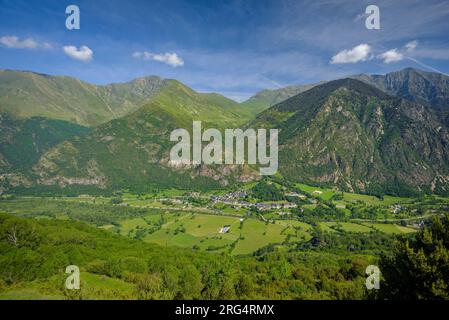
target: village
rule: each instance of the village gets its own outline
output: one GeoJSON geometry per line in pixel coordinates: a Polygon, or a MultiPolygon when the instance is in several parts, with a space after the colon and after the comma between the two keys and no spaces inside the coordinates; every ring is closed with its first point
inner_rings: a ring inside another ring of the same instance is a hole
{"type": "Polygon", "coordinates": [[[278,202],[255,202],[255,203],[243,200],[240,199],[244,198],[248,198],[249,192],[245,190],[241,190],[239,191],[233,192],[220,196],[212,196],[211,200],[213,204],[221,203],[229,205],[236,209],[239,208],[249,208],[254,207],[258,209],[263,211],[267,210],[280,209],[286,209],[297,208],[297,204],[286,201],[278,202]]]}

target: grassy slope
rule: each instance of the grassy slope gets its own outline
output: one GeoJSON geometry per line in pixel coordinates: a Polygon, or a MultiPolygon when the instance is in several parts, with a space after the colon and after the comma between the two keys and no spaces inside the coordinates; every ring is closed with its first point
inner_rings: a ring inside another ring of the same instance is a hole
{"type": "Polygon", "coordinates": [[[193,121],[201,121],[214,127],[223,128],[232,128],[243,124],[246,119],[241,117],[239,113],[239,108],[228,99],[220,95],[204,94],[200,94],[179,82],[173,80],[169,85],[151,99],[151,101],[135,113],[135,115],[141,115],[147,112],[156,112],[157,110],[167,113],[177,126],[184,128],[191,128],[193,121]]]}
{"type": "Polygon", "coordinates": [[[124,115],[136,109],[146,100],[161,89],[169,81],[154,77],[140,78],[127,83],[104,86],[98,86],[69,77],[57,77],[34,73],[6,70],[0,70],[0,112],[8,114],[15,117],[26,118],[37,116],[68,121],[89,126],[96,125],[124,115]]]}
{"type": "MultiPolygon", "coordinates": [[[[179,82],[173,80],[167,80],[156,77],[149,77],[139,78],[126,83],[116,83],[104,86],[98,86],[69,77],[58,77],[29,72],[25,72],[6,70],[0,70],[0,113],[5,113],[15,117],[28,118],[37,116],[68,121],[90,126],[106,122],[112,119],[121,117],[137,109],[167,85],[179,82]]],[[[217,94],[196,94],[197,99],[213,107],[207,115],[208,119],[221,116],[216,107],[237,114],[243,120],[249,120],[253,114],[234,101],[217,94]]]]}
{"type": "Polygon", "coordinates": [[[70,121],[82,124],[96,124],[101,122],[110,117],[112,112],[107,107],[104,102],[98,94],[95,86],[85,83],[73,78],[63,77],[52,77],[29,72],[0,71],[0,111],[19,117],[25,117],[39,116],[70,121]]]}

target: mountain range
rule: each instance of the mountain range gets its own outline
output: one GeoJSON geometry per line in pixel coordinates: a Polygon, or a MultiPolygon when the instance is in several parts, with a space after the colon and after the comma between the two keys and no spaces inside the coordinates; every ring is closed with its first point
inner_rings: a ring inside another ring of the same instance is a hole
{"type": "MultiPolygon", "coordinates": [[[[44,117],[52,119],[69,121],[84,126],[95,126],[126,115],[136,110],[157,93],[176,81],[153,76],[138,78],[126,83],[116,83],[103,86],[94,85],[71,77],[58,77],[30,72],[23,72],[8,70],[0,70],[0,112],[16,118],[44,117]]],[[[245,119],[250,117],[251,112],[240,109],[239,104],[219,94],[200,94],[208,104],[232,110],[236,112],[241,111],[240,115],[245,119]]]]}
{"type": "Polygon", "coordinates": [[[226,185],[259,179],[256,168],[249,166],[205,166],[172,166],[167,159],[173,142],[169,141],[170,132],[177,128],[191,129],[193,119],[203,121],[203,128],[212,127],[221,129],[242,127],[261,128],[276,128],[280,129],[279,174],[293,181],[337,187],[344,190],[377,194],[415,194],[421,192],[447,193],[449,189],[449,130],[446,116],[449,109],[449,76],[409,68],[384,75],[359,75],[344,79],[303,86],[294,86],[276,90],[265,90],[240,104],[217,94],[199,93],[177,81],[151,77],[137,79],[127,83],[96,86],[69,77],[54,77],[27,72],[0,70],[0,192],[32,190],[72,190],[79,191],[133,189],[140,192],[153,188],[219,188],[226,185]]]}

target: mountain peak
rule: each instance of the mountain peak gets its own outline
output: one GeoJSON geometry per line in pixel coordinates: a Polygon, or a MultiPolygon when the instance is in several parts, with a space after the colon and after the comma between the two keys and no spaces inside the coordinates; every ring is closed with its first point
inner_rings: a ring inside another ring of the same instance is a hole
{"type": "Polygon", "coordinates": [[[411,67],[406,67],[406,68],[396,71],[397,72],[419,72],[417,73],[424,71],[422,70],[411,67]]]}
{"type": "Polygon", "coordinates": [[[346,78],[330,81],[322,85],[318,86],[314,88],[315,90],[324,89],[327,91],[335,91],[339,89],[344,88],[357,91],[371,94],[380,95],[384,94],[384,93],[360,80],[348,77],[346,78]]]}
{"type": "Polygon", "coordinates": [[[314,87],[308,90],[290,98],[282,102],[275,106],[283,111],[291,110],[291,111],[295,110],[299,106],[307,106],[326,99],[334,93],[343,89],[358,93],[365,96],[371,96],[383,99],[391,99],[392,97],[380,90],[362,81],[351,78],[345,78],[327,82],[323,84],[314,87]]]}
{"type": "Polygon", "coordinates": [[[384,75],[358,75],[351,78],[360,80],[381,90],[388,93],[408,100],[413,101],[429,106],[438,110],[449,110],[449,77],[443,74],[434,72],[429,72],[409,67],[398,71],[388,73],[384,75]]]}
{"type": "Polygon", "coordinates": [[[145,82],[152,81],[158,81],[167,80],[165,79],[155,75],[150,75],[148,76],[144,76],[135,78],[129,82],[134,83],[145,82]]]}
{"type": "Polygon", "coordinates": [[[301,85],[292,85],[285,87],[277,89],[266,89],[258,92],[247,100],[242,103],[242,107],[246,109],[250,112],[255,115],[285,100],[298,94],[306,91],[318,85],[325,83],[325,80],[317,83],[301,85]]]}

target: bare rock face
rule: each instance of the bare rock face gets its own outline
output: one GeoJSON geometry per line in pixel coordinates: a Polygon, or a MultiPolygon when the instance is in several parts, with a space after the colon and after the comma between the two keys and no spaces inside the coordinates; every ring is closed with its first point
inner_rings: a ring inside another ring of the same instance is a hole
{"type": "Polygon", "coordinates": [[[355,78],[365,82],[395,96],[401,97],[407,100],[429,106],[434,109],[449,111],[449,77],[443,74],[423,71],[411,68],[407,68],[399,71],[389,73],[385,75],[363,75],[355,76],[355,78]]]}
{"type": "Polygon", "coordinates": [[[11,173],[9,174],[1,174],[0,177],[0,184],[9,186],[13,187],[22,186],[28,187],[32,186],[33,182],[23,175],[21,174],[17,174],[11,173]]]}
{"type": "Polygon", "coordinates": [[[96,186],[102,189],[106,188],[106,179],[103,177],[88,178],[68,177],[56,176],[51,178],[43,179],[38,179],[37,184],[48,186],[58,185],[59,187],[63,188],[67,186],[74,185],[92,186],[96,186]]]}

